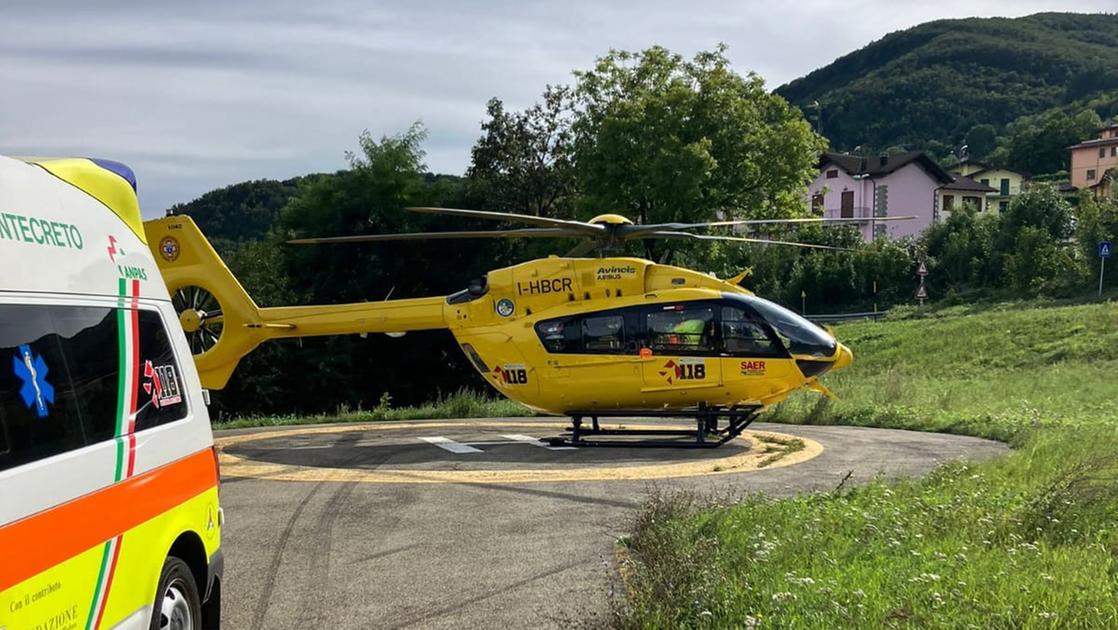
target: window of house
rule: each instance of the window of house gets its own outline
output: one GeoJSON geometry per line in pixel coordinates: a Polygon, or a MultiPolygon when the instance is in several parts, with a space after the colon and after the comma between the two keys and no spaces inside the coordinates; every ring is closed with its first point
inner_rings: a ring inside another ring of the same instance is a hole
{"type": "Polygon", "coordinates": [[[812,196],[812,200],[811,204],[813,213],[820,216],[824,214],[824,194],[816,194],[812,196]]]}
{"type": "Polygon", "coordinates": [[[999,190],[1001,196],[1007,196],[1010,194],[1009,190],[1010,184],[1010,180],[1007,178],[1002,178],[1000,181],[1000,192],[999,190]]]}
{"type": "Polygon", "coordinates": [[[1111,149],[1111,157],[1118,156],[1118,146],[1112,146],[1111,149]]]}
{"type": "Polygon", "coordinates": [[[829,179],[837,178],[838,177],[838,173],[837,169],[833,169],[826,171],[826,178],[829,179]]]}
{"type": "Polygon", "coordinates": [[[943,195],[943,210],[949,211],[953,209],[954,201],[954,195],[943,195]]]}
{"type": "Polygon", "coordinates": [[[1101,158],[1105,157],[1105,147],[1100,147],[1099,150],[1099,157],[1101,158]]]}
{"type": "Polygon", "coordinates": [[[1089,180],[1095,180],[1096,178],[1096,170],[1094,169],[1088,169],[1086,173],[1086,179],[1089,180]]]}
{"type": "Polygon", "coordinates": [[[998,209],[999,207],[999,212],[1004,212],[1007,210],[1008,206],[1008,202],[1006,201],[1000,201],[999,204],[998,209]]]}
{"type": "Polygon", "coordinates": [[[990,182],[989,178],[984,178],[979,181],[984,185],[989,186],[990,182]]]}
{"type": "Polygon", "coordinates": [[[841,197],[841,207],[840,214],[842,218],[854,218],[854,191],[843,191],[841,197]]]}
{"type": "Polygon", "coordinates": [[[978,211],[982,211],[983,208],[982,199],[981,197],[973,196],[964,196],[962,201],[965,206],[970,206],[978,211]]]}

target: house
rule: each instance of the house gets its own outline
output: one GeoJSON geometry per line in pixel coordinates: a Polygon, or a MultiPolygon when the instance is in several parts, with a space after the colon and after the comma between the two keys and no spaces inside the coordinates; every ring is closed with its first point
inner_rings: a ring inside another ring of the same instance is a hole
{"type": "Polygon", "coordinates": [[[1070,184],[1078,189],[1089,189],[1099,196],[1108,195],[1112,189],[1111,181],[1118,178],[1118,121],[1112,121],[1096,131],[1098,137],[1070,147],[1070,184]]]}
{"type": "MultiPolygon", "coordinates": [[[[997,195],[999,191],[985,183],[962,175],[953,175],[953,181],[940,187],[937,191],[935,216],[937,221],[945,220],[952,210],[966,206],[970,206],[980,213],[997,208],[990,196],[997,195]]],[[[1002,200],[998,203],[1007,203],[1002,200]]]]}
{"type": "Polygon", "coordinates": [[[965,159],[947,170],[952,174],[969,178],[993,189],[993,191],[986,194],[986,207],[982,210],[996,210],[1000,212],[1006,209],[1012,197],[1021,193],[1027,186],[1029,179],[1029,174],[1011,170],[1006,168],[993,166],[965,159]]]}
{"type": "Polygon", "coordinates": [[[895,238],[919,234],[936,220],[941,188],[957,180],[922,151],[909,151],[892,155],[858,156],[839,153],[824,153],[819,159],[819,174],[809,186],[810,205],[816,214],[828,218],[846,218],[861,219],[858,224],[864,238],[868,240],[880,236],[895,238]],[[915,216],[914,220],[880,223],[873,219],[891,216],[915,216]]]}

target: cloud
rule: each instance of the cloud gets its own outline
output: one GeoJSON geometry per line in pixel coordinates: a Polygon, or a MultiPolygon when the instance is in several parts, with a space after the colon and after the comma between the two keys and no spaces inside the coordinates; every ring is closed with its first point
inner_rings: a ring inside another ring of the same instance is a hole
{"type": "MultiPolygon", "coordinates": [[[[137,171],[146,215],[155,215],[176,202],[187,201],[212,188],[254,178],[282,178],[345,167],[344,155],[364,128],[376,135],[397,133],[419,119],[429,128],[428,165],[438,172],[463,173],[489,97],[498,96],[514,109],[531,104],[547,84],[570,82],[570,70],[588,67],[609,48],[638,49],[657,43],[687,55],[725,41],[737,69],[758,71],[774,87],[890,32],[934,18],[974,14],[973,3],[947,0],[932,4],[850,0],[839,5],[818,0],[784,3],[650,0],[642,3],[586,0],[559,2],[442,0],[427,2],[336,0],[221,1],[117,3],[59,0],[50,3],[8,0],[0,30],[0,77],[5,95],[0,113],[0,152],[11,154],[95,155],[125,161],[137,171]]],[[[987,14],[1020,15],[1053,8],[1052,2],[995,0],[982,5],[987,14]]],[[[1110,2],[1080,2],[1078,10],[1104,10],[1110,2]]]]}

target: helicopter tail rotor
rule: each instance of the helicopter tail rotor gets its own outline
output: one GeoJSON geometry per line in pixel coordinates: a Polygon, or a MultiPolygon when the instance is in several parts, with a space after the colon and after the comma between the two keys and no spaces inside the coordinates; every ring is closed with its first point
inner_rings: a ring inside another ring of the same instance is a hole
{"type": "Polygon", "coordinates": [[[177,215],[144,222],[147,239],[169,293],[192,352],[203,386],[212,389],[220,389],[225,386],[241,358],[265,339],[263,335],[241,333],[260,320],[260,310],[231,272],[189,216],[177,215]]]}

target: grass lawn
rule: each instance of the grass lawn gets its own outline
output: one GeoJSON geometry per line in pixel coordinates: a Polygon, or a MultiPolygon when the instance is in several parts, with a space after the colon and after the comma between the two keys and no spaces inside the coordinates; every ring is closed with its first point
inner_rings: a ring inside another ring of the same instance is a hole
{"type": "Polygon", "coordinates": [[[926,479],[878,482],[783,501],[757,497],[731,505],[709,505],[689,496],[655,496],[640,514],[628,543],[633,561],[627,572],[631,596],[617,620],[622,627],[921,628],[1118,628],[1118,305],[1035,308],[1016,304],[977,312],[961,307],[897,320],[836,326],[835,334],[854,349],[856,363],[848,370],[823,378],[842,400],[832,403],[816,396],[801,395],[771,411],[770,420],[947,431],[1007,440],[1016,449],[1008,456],[976,465],[948,464],[926,479]]]}

